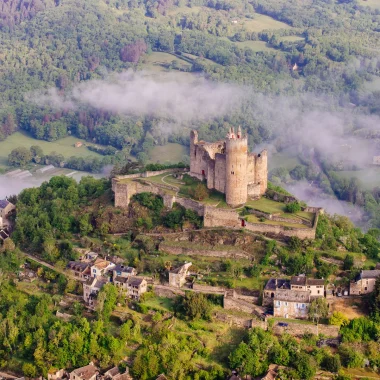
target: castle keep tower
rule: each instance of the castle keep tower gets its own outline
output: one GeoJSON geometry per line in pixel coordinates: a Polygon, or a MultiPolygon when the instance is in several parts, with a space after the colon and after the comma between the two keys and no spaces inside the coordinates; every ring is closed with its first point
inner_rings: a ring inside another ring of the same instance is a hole
{"type": "Polygon", "coordinates": [[[233,127],[227,135],[226,142],[226,192],[225,190],[227,204],[233,207],[241,205],[247,202],[248,193],[247,192],[247,171],[248,145],[247,136],[243,137],[241,132],[241,128],[239,127],[236,135],[233,127]]]}
{"type": "Polygon", "coordinates": [[[248,153],[248,141],[247,136],[243,136],[240,126],[235,134],[235,129],[231,128],[224,140],[211,143],[199,140],[197,131],[192,131],[190,135],[190,175],[206,182],[209,189],[214,189],[226,195],[226,201],[229,206],[236,207],[241,205],[247,202],[249,198],[258,198],[266,192],[267,188],[267,177],[268,173],[267,164],[267,151],[263,150],[260,154],[248,153]]]}

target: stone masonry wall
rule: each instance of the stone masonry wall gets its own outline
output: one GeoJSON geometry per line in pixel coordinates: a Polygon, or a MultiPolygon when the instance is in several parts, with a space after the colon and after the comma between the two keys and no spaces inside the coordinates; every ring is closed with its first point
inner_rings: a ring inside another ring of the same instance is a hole
{"type": "Polygon", "coordinates": [[[176,246],[172,246],[164,243],[163,241],[159,246],[159,250],[165,252],[169,254],[177,255],[198,256],[218,257],[233,258],[247,258],[251,257],[245,252],[240,250],[206,250],[208,249],[202,250],[184,247],[176,246]]]}
{"type": "Polygon", "coordinates": [[[272,225],[256,223],[251,223],[245,222],[245,229],[249,230],[253,232],[274,234],[282,236],[290,237],[295,236],[301,239],[315,239],[315,229],[311,228],[294,228],[286,227],[279,225],[272,225]]]}
{"type": "Polygon", "coordinates": [[[222,287],[205,285],[194,283],[193,286],[193,290],[196,291],[204,293],[217,294],[224,294],[226,289],[222,287]]]}
{"type": "Polygon", "coordinates": [[[221,209],[216,208],[211,206],[205,206],[204,213],[204,227],[217,227],[221,226],[224,227],[237,228],[241,226],[241,222],[239,220],[239,216],[237,212],[233,210],[221,209]]]}
{"type": "Polygon", "coordinates": [[[190,209],[196,212],[199,216],[203,216],[204,214],[204,206],[203,204],[198,202],[191,199],[179,197],[175,197],[174,200],[177,203],[188,209],[190,209]]]}

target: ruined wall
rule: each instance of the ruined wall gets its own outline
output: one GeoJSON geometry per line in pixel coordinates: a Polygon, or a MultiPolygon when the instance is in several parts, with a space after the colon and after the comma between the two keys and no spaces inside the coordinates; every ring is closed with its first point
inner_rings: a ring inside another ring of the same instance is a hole
{"type": "Polygon", "coordinates": [[[284,203],[289,203],[293,202],[298,201],[298,199],[292,196],[291,196],[276,192],[276,191],[267,189],[269,190],[266,191],[266,195],[269,199],[273,199],[272,200],[284,203]]]}
{"type": "Polygon", "coordinates": [[[253,223],[245,222],[245,228],[251,231],[265,234],[266,233],[289,237],[295,236],[301,239],[315,239],[315,228],[295,228],[287,227],[279,225],[273,225],[257,223],[253,223]]]}
{"type": "Polygon", "coordinates": [[[218,191],[225,193],[226,189],[226,158],[224,154],[216,154],[215,159],[215,181],[214,179],[215,189],[218,191]]]}
{"type": "Polygon", "coordinates": [[[136,194],[137,188],[137,184],[132,182],[127,184],[123,183],[115,182],[112,187],[114,191],[115,195],[115,207],[119,207],[126,208],[130,202],[130,198],[135,194],[136,194]]]}
{"type": "Polygon", "coordinates": [[[198,256],[218,257],[223,258],[246,258],[246,259],[250,258],[250,255],[242,250],[223,250],[201,249],[196,249],[188,247],[175,246],[162,242],[159,246],[159,250],[165,252],[169,254],[177,255],[198,256]]]}
{"type": "Polygon", "coordinates": [[[275,323],[273,330],[275,334],[280,334],[287,333],[294,336],[302,336],[307,333],[310,333],[315,335],[322,334],[328,337],[332,337],[336,338],[339,337],[339,327],[330,325],[323,325],[319,324],[317,329],[317,326],[313,324],[304,324],[295,322],[285,321],[289,325],[285,327],[278,326],[278,323],[275,323]]]}
{"type": "Polygon", "coordinates": [[[196,212],[199,216],[203,216],[204,214],[204,208],[205,206],[201,203],[198,202],[191,199],[179,197],[174,197],[174,202],[178,203],[179,204],[188,209],[190,209],[196,212]]]}
{"type": "Polygon", "coordinates": [[[222,287],[205,285],[202,285],[195,282],[193,285],[193,290],[197,292],[207,293],[214,294],[224,294],[226,289],[222,287]]]}
{"type": "Polygon", "coordinates": [[[239,220],[239,216],[237,212],[233,210],[224,209],[220,209],[210,206],[205,206],[204,211],[204,227],[216,227],[220,226],[233,228],[237,228],[241,226],[241,222],[239,220]]]}
{"type": "Polygon", "coordinates": [[[265,193],[267,189],[268,173],[267,158],[267,152],[268,151],[264,150],[262,152],[258,154],[255,158],[255,183],[260,184],[260,193],[261,195],[265,194],[265,193]]]}
{"type": "Polygon", "coordinates": [[[171,298],[175,298],[180,295],[180,296],[184,296],[185,295],[185,291],[181,290],[178,288],[171,288],[167,286],[161,285],[154,285],[153,290],[156,296],[161,297],[171,298]]]}
{"type": "Polygon", "coordinates": [[[256,309],[255,305],[251,304],[248,302],[241,300],[233,298],[228,297],[224,297],[223,305],[224,309],[231,310],[238,310],[238,311],[247,313],[251,314],[255,313],[256,315],[256,309]]]}
{"type": "Polygon", "coordinates": [[[254,183],[255,181],[255,155],[254,153],[250,153],[248,154],[247,165],[247,180],[248,184],[250,183],[254,183]]]}

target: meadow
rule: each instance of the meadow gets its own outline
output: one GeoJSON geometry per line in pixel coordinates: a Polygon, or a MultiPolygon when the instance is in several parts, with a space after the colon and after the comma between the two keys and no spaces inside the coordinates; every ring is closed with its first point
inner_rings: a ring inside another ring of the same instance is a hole
{"type": "Polygon", "coordinates": [[[153,163],[170,164],[177,163],[183,161],[184,157],[189,154],[187,147],[176,143],[169,143],[163,146],[156,146],[152,149],[150,153],[149,162],[153,163]]]}
{"type": "Polygon", "coordinates": [[[293,28],[289,25],[280,21],[278,21],[271,17],[266,15],[259,14],[255,14],[255,17],[252,19],[244,19],[243,24],[249,32],[260,32],[267,29],[275,30],[278,29],[289,29],[293,28]]]}
{"type": "Polygon", "coordinates": [[[252,41],[248,40],[248,41],[239,42],[239,41],[233,43],[235,44],[241,48],[249,48],[255,52],[263,51],[266,52],[276,52],[277,50],[273,48],[267,43],[263,41],[252,41]]]}
{"type": "Polygon", "coordinates": [[[7,168],[8,166],[7,159],[12,150],[18,147],[24,147],[28,149],[34,145],[40,146],[45,154],[48,154],[54,152],[61,154],[66,158],[73,156],[80,157],[103,157],[95,152],[88,150],[84,145],[79,148],[74,147],[75,142],[81,141],[85,145],[86,141],[71,136],[52,142],[42,140],[38,140],[33,138],[25,132],[16,132],[10,136],[5,140],[0,142],[0,168],[7,168]]]}

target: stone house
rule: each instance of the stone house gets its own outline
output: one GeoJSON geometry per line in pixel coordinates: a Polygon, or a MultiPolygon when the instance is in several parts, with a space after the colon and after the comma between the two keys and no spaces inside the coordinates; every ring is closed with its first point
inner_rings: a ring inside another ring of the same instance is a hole
{"type": "Polygon", "coordinates": [[[350,295],[361,295],[370,293],[374,291],[376,279],[380,276],[380,269],[374,270],[362,270],[359,274],[350,284],[350,295]]]}
{"type": "Polygon", "coordinates": [[[113,281],[115,286],[121,291],[126,292],[127,296],[133,299],[138,300],[140,299],[141,295],[147,291],[147,282],[144,278],[138,277],[125,277],[117,276],[113,281]]]}
{"type": "Polygon", "coordinates": [[[99,373],[99,369],[91,362],[89,365],[73,370],[70,374],[70,380],[96,380],[97,377],[99,373]]]}
{"type": "Polygon", "coordinates": [[[296,290],[277,289],[274,296],[273,301],[273,317],[306,319],[308,316],[308,310],[311,302],[310,291],[296,290]]]}
{"type": "Polygon", "coordinates": [[[291,279],[290,283],[291,287],[291,290],[295,290],[310,291],[310,295],[313,297],[324,297],[325,293],[325,280],[321,279],[312,279],[308,278],[305,276],[293,276],[291,279]]]}
{"type": "Polygon", "coordinates": [[[4,219],[10,215],[16,208],[12,203],[5,199],[6,200],[0,200],[0,217],[2,217],[4,219]]]}
{"type": "Polygon", "coordinates": [[[136,269],[132,267],[121,265],[123,264],[117,264],[113,269],[113,278],[120,277],[126,277],[135,276],[137,273],[136,269]]]}
{"type": "Polygon", "coordinates": [[[91,267],[89,263],[83,262],[74,261],[70,261],[68,265],[67,264],[67,269],[68,269],[72,272],[74,276],[80,278],[78,279],[83,279],[88,280],[91,276],[91,267]]]}
{"type": "Polygon", "coordinates": [[[87,304],[91,307],[94,307],[97,295],[102,287],[107,283],[107,280],[100,277],[90,277],[83,285],[83,298],[86,303],[87,304]]]}
{"type": "Polygon", "coordinates": [[[96,260],[91,267],[91,276],[94,277],[103,276],[105,275],[111,270],[115,267],[115,264],[107,260],[105,260],[101,258],[97,258],[96,260]]]}
{"type": "Polygon", "coordinates": [[[129,369],[127,366],[125,372],[123,373],[120,372],[119,367],[115,366],[117,367],[114,367],[104,373],[104,379],[107,380],[127,380],[132,379],[129,375],[129,369]]]}
{"type": "Polygon", "coordinates": [[[262,305],[265,306],[273,306],[273,302],[275,294],[275,292],[279,289],[290,290],[290,281],[286,279],[282,279],[273,278],[269,279],[264,288],[263,292],[263,296],[262,305]]]}
{"type": "Polygon", "coordinates": [[[48,380],[61,380],[63,378],[67,378],[66,373],[64,369],[59,369],[61,370],[55,370],[55,372],[48,372],[48,380]]]}
{"type": "Polygon", "coordinates": [[[186,283],[186,278],[188,274],[189,269],[192,265],[191,261],[173,270],[169,271],[169,285],[171,286],[180,288],[181,287],[186,283]]]}

